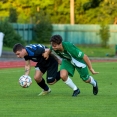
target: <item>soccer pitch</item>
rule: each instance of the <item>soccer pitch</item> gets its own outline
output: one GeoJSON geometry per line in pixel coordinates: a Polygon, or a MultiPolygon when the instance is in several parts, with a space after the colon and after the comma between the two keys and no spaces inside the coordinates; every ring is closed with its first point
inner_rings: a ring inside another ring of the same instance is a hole
{"type": "Polygon", "coordinates": [[[28,88],[23,88],[18,84],[18,80],[20,76],[24,74],[24,68],[5,69],[1,69],[0,72],[0,116],[3,117],[113,117],[111,116],[116,117],[117,115],[117,66],[115,62],[102,62],[98,63],[92,63],[93,67],[95,71],[99,71],[100,73],[96,75],[92,75],[98,82],[99,92],[97,96],[93,95],[92,90],[92,86],[83,82],[79,77],[79,75],[76,71],[74,77],[72,78],[75,83],[80,89],[81,93],[76,97],[71,96],[73,92],[69,87],[60,80],[60,81],[53,85],[49,85],[52,91],[49,95],[43,96],[37,96],[41,91],[41,90],[34,81],[33,76],[35,72],[32,66],[30,77],[31,76],[33,81],[32,85],[28,88]]]}

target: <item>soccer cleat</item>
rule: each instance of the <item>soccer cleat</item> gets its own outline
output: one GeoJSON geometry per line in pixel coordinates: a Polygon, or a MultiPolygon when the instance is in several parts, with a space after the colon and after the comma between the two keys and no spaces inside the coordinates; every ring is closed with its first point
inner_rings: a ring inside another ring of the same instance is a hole
{"type": "Polygon", "coordinates": [[[80,95],[80,90],[78,89],[74,91],[72,96],[76,97],[79,93],[80,95]]]}
{"type": "Polygon", "coordinates": [[[96,83],[96,87],[93,87],[93,94],[96,95],[97,95],[98,91],[98,86],[97,81],[95,81],[96,83]]]}
{"type": "Polygon", "coordinates": [[[50,87],[48,91],[43,90],[40,94],[37,95],[39,96],[46,95],[50,93],[51,91],[50,87]]]}

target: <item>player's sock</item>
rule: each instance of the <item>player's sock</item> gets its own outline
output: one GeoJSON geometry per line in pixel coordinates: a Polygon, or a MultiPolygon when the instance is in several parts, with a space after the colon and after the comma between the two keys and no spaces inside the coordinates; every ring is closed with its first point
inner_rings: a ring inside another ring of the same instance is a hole
{"type": "Polygon", "coordinates": [[[38,83],[37,83],[40,87],[46,91],[50,90],[49,89],[49,88],[45,82],[45,81],[42,77],[42,81],[38,83]]]}
{"type": "Polygon", "coordinates": [[[60,79],[60,72],[61,71],[57,72],[56,79],[56,81],[59,81],[60,79]]]}
{"type": "Polygon", "coordinates": [[[92,76],[90,76],[91,82],[90,80],[90,84],[91,84],[95,87],[96,87],[96,83],[92,76]]]}
{"type": "Polygon", "coordinates": [[[75,85],[71,79],[71,78],[68,77],[68,78],[65,82],[68,86],[74,90],[77,90],[78,89],[76,85],[75,85]]]}

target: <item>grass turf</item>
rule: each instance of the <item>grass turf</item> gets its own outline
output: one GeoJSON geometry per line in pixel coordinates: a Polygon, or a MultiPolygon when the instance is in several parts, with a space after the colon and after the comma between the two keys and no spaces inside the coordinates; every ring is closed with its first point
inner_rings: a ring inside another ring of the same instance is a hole
{"type": "Polygon", "coordinates": [[[28,88],[21,88],[18,83],[18,80],[20,76],[24,73],[24,69],[22,68],[8,69],[1,69],[0,72],[0,116],[3,117],[17,117],[15,116],[22,117],[88,117],[92,116],[97,117],[108,117],[117,116],[117,91],[116,87],[117,85],[116,81],[117,73],[117,67],[116,63],[112,62],[104,63],[93,63],[93,66],[95,70],[101,72],[97,75],[93,75],[94,79],[98,81],[99,91],[98,95],[94,96],[92,93],[92,86],[89,84],[84,83],[79,77],[79,75],[76,71],[74,77],[72,78],[76,85],[80,88],[81,92],[80,96],[74,97],[71,96],[73,92],[72,90],[61,81],[55,84],[50,86],[50,87],[52,91],[49,95],[43,96],[38,97],[37,95],[41,92],[41,89],[38,87],[33,78],[34,73],[34,69],[31,70],[31,72],[30,76],[32,77],[33,81],[32,85],[28,88]]]}

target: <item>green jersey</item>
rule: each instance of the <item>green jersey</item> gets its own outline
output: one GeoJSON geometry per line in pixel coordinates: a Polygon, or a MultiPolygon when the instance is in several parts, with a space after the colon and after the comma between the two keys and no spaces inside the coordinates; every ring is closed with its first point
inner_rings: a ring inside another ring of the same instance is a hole
{"type": "Polygon", "coordinates": [[[54,51],[57,55],[63,59],[65,59],[69,61],[74,65],[78,67],[80,67],[85,68],[86,66],[86,65],[83,59],[84,53],[78,48],[71,43],[69,42],[62,42],[62,45],[64,49],[64,51],[62,51],[56,50],[56,51],[51,48],[53,47],[49,48],[54,51]]]}

